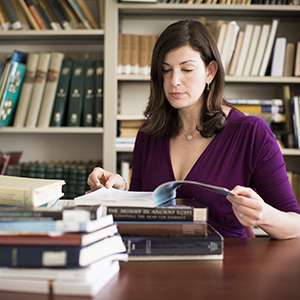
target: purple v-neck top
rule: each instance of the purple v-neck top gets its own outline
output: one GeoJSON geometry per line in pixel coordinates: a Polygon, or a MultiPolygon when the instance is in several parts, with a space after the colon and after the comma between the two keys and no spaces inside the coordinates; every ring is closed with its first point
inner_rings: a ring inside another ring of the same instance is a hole
{"type": "MultiPolygon", "coordinates": [[[[259,118],[245,115],[232,109],[228,116],[228,121],[223,131],[216,136],[201,155],[185,179],[225,187],[232,190],[236,185],[254,188],[265,202],[282,211],[292,211],[300,214],[300,210],[292,190],[286,171],[284,159],[272,132],[265,122],[259,118]]],[[[132,176],[130,190],[135,191],[152,191],[162,183],[175,180],[170,158],[169,141],[166,137],[156,139],[149,134],[139,131],[134,148],[132,166],[132,176]]],[[[194,199],[186,203],[195,205],[202,204],[208,207],[208,222],[225,237],[246,237],[244,227],[233,214],[232,206],[225,196],[210,192],[196,186],[184,185],[177,190],[177,197],[181,198],[194,199]]]]}

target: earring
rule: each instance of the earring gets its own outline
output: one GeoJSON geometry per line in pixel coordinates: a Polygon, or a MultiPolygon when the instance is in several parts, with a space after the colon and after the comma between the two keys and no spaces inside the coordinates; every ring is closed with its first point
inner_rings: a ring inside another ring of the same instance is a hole
{"type": "Polygon", "coordinates": [[[206,90],[208,93],[210,90],[210,83],[207,83],[206,90]]]}

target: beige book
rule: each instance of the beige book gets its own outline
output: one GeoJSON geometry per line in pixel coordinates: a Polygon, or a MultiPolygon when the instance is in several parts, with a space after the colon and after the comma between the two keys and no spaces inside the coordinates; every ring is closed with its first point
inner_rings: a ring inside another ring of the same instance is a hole
{"type": "Polygon", "coordinates": [[[18,0],[20,4],[28,19],[28,21],[31,27],[36,30],[40,30],[40,27],[36,21],[30,10],[26,4],[24,0],[18,0]]]}
{"type": "Polygon", "coordinates": [[[122,51],[122,40],[123,34],[119,33],[118,36],[118,54],[117,69],[117,73],[118,75],[122,74],[122,54],[123,56],[122,51]]]}
{"type": "Polygon", "coordinates": [[[30,102],[27,119],[26,122],[26,127],[30,127],[31,128],[36,127],[42,100],[46,83],[47,75],[49,67],[49,63],[51,58],[51,53],[42,52],[40,55],[38,64],[36,77],[30,102]]]}
{"type": "Polygon", "coordinates": [[[37,127],[48,127],[50,123],[52,111],[56,94],[57,87],[61,68],[64,57],[64,54],[60,52],[52,52],[50,61],[49,66],[49,70],[47,75],[47,79],[44,92],[40,111],[38,120],[37,127]]]}
{"type": "Polygon", "coordinates": [[[295,43],[291,42],[288,42],[286,48],[286,53],[284,67],[284,72],[283,76],[293,76],[294,72],[295,58],[295,43]]]}
{"type": "Polygon", "coordinates": [[[129,34],[123,34],[122,39],[122,74],[124,74],[128,75],[132,72],[130,70],[131,68],[131,35],[129,34]]]}
{"type": "Polygon", "coordinates": [[[27,30],[30,29],[30,26],[24,11],[19,1],[17,0],[12,0],[12,4],[15,10],[17,16],[22,26],[23,30],[27,30]]]}
{"type": "Polygon", "coordinates": [[[217,41],[217,46],[219,50],[220,54],[221,54],[225,38],[228,25],[227,23],[223,23],[220,28],[220,29],[217,41]]]}
{"type": "Polygon", "coordinates": [[[86,17],[90,24],[93,29],[99,29],[99,26],[96,21],[90,10],[86,4],[84,0],[76,0],[76,1],[78,5],[79,6],[86,17]]]}
{"type": "Polygon", "coordinates": [[[295,62],[294,72],[294,76],[300,76],[300,41],[298,41],[296,47],[295,62]]]}
{"type": "Polygon", "coordinates": [[[148,62],[149,60],[149,66],[151,66],[152,56],[153,51],[155,44],[157,40],[157,35],[150,35],[149,40],[150,38],[149,45],[149,57],[148,62]]]}
{"type": "Polygon", "coordinates": [[[239,59],[241,51],[244,38],[245,32],[244,30],[240,30],[240,31],[238,35],[236,44],[232,59],[230,65],[229,69],[228,74],[229,75],[233,76],[235,73],[239,59]]]}
{"type": "Polygon", "coordinates": [[[210,31],[216,42],[217,42],[220,31],[220,29],[222,25],[226,21],[222,20],[216,20],[218,21],[213,21],[209,23],[208,27],[210,31]]]}
{"type": "Polygon", "coordinates": [[[18,103],[14,120],[14,127],[23,127],[25,124],[31,97],[36,76],[39,57],[41,55],[38,53],[29,53],[27,58],[25,78],[24,79],[20,93],[18,103]]]}
{"type": "Polygon", "coordinates": [[[139,56],[140,50],[139,35],[131,35],[131,46],[130,65],[130,73],[135,75],[139,74],[139,56]]]}
{"type": "Polygon", "coordinates": [[[149,75],[149,62],[150,36],[148,35],[144,35],[140,36],[140,60],[139,67],[140,65],[139,72],[142,75],[149,75]]]}

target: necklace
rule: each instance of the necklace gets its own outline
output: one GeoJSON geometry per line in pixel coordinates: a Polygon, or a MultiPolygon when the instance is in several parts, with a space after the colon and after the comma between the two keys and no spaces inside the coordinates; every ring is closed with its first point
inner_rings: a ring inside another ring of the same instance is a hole
{"type": "Polygon", "coordinates": [[[186,137],[187,140],[190,141],[193,139],[193,135],[197,129],[196,127],[192,133],[187,133],[182,127],[182,131],[185,133],[186,137]]]}

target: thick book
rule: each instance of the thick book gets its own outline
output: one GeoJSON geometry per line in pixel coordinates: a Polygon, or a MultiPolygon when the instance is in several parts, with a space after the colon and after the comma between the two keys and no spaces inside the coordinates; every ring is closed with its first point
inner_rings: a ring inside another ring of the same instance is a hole
{"type": "Polygon", "coordinates": [[[4,231],[6,235],[7,234],[15,235],[18,234],[30,234],[34,235],[39,234],[47,234],[52,231],[57,233],[56,234],[67,232],[73,232],[71,233],[82,232],[92,232],[108,226],[113,224],[113,218],[111,215],[107,215],[100,218],[101,219],[86,221],[75,221],[55,220],[41,221],[37,220],[31,221],[0,222],[0,231],[4,231]]]}
{"type": "Polygon", "coordinates": [[[44,246],[1,246],[0,251],[0,266],[5,267],[85,267],[96,261],[104,258],[110,255],[126,252],[126,249],[120,235],[118,234],[111,237],[107,237],[99,241],[83,247],[44,246]]]}
{"type": "Polygon", "coordinates": [[[103,127],[103,77],[104,67],[103,60],[96,60],[95,63],[95,127],[103,127]]]}
{"type": "Polygon", "coordinates": [[[278,18],[273,18],[272,21],[270,31],[267,42],[264,54],[259,71],[258,75],[261,76],[266,76],[268,67],[270,65],[275,42],[277,34],[280,21],[278,18]]]}
{"type": "MultiPolygon", "coordinates": [[[[207,222],[190,222],[174,221],[164,222],[140,221],[115,221],[117,224],[118,232],[123,236],[185,236],[207,236],[207,222]]],[[[0,239],[0,245],[1,243],[1,237],[0,239]]]]}
{"type": "Polygon", "coordinates": [[[287,42],[286,49],[286,53],[284,65],[284,71],[283,76],[293,76],[294,72],[295,58],[295,54],[296,44],[292,42],[287,42]]]}
{"type": "Polygon", "coordinates": [[[234,195],[231,191],[226,188],[216,186],[193,181],[170,181],[160,185],[152,192],[146,192],[126,191],[118,190],[113,188],[109,189],[105,188],[102,188],[79,197],[74,197],[75,205],[91,205],[102,204],[108,206],[118,206],[151,207],[155,207],[168,204],[169,203],[176,198],[176,192],[177,188],[183,185],[194,185],[199,186],[199,190],[203,189],[226,196],[230,195],[234,195]]]}
{"type": "Polygon", "coordinates": [[[79,232],[79,233],[46,234],[8,234],[0,234],[0,246],[52,246],[75,247],[86,246],[96,242],[110,236],[112,236],[118,233],[117,225],[111,225],[92,232],[84,233],[79,232]]]}
{"type": "Polygon", "coordinates": [[[31,97],[25,126],[31,128],[36,127],[37,122],[45,88],[49,66],[50,61],[51,57],[51,53],[43,52],[40,53],[38,64],[36,76],[31,97]]]}
{"type": "Polygon", "coordinates": [[[20,93],[17,107],[13,125],[16,127],[23,127],[25,124],[29,106],[31,97],[36,76],[39,57],[39,53],[35,53],[33,52],[28,54],[26,66],[26,70],[24,80],[21,89],[20,93]]]}
{"type": "Polygon", "coordinates": [[[56,93],[54,102],[50,124],[50,126],[56,127],[60,127],[64,125],[65,115],[66,117],[67,103],[68,95],[71,77],[72,71],[73,61],[64,59],[66,60],[63,60],[60,74],[56,93]]]}
{"type": "Polygon", "coordinates": [[[36,1],[34,0],[25,0],[26,4],[32,15],[38,25],[40,29],[44,30],[48,29],[52,29],[51,28],[50,24],[49,27],[45,23],[41,16],[39,11],[36,5],[36,1]]]}
{"type": "Polygon", "coordinates": [[[140,221],[163,222],[168,222],[172,221],[181,222],[207,222],[207,207],[196,207],[173,205],[175,206],[164,206],[152,208],[142,207],[134,207],[103,206],[103,215],[113,215],[115,221],[140,221]]]}
{"type": "Polygon", "coordinates": [[[93,127],[95,123],[94,117],[95,105],[95,61],[86,61],[85,67],[84,80],[83,101],[83,108],[82,125],[85,127],[93,127]]]}
{"type": "Polygon", "coordinates": [[[14,61],[8,62],[9,66],[9,71],[6,83],[3,83],[3,94],[0,95],[0,126],[6,126],[11,125],[12,121],[13,121],[13,117],[17,104],[21,88],[25,75],[26,65],[22,63],[14,61]]]}
{"type": "Polygon", "coordinates": [[[34,207],[43,205],[52,200],[57,199],[63,196],[62,189],[64,182],[63,180],[53,180],[45,179],[29,178],[13,176],[0,175],[0,204],[9,205],[34,207]]]}
{"type": "Polygon", "coordinates": [[[166,260],[198,260],[223,259],[223,238],[212,226],[208,225],[206,236],[175,236],[171,237],[165,236],[131,236],[123,235],[122,238],[127,250],[129,257],[129,261],[166,260]]]}
{"type": "Polygon", "coordinates": [[[286,51],[287,39],[286,37],[277,37],[275,41],[274,50],[271,64],[271,68],[270,75],[273,76],[278,77],[282,77],[284,74],[284,67],[286,55],[286,51]]]}
{"type": "Polygon", "coordinates": [[[60,73],[62,65],[64,58],[64,53],[58,52],[51,52],[51,58],[49,64],[49,68],[46,81],[45,88],[41,104],[41,106],[37,123],[37,127],[41,127],[45,128],[49,126],[51,119],[51,115],[54,104],[59,78],[60,73]]]}
{"type": "Polygon", "coordinates": [[[80,221],[85,222],[83,221],[95,220],[99,219],[103,215],[108,215],[103,213],[103,208],[101,205],[89,206],[75,206],[72,204],[73,200],[59,200],[55,205],[49,208],[47,207],[30,207],[8,206],[0,206],[0,222],[7,221],[13,222],[16,221],[32,221],[36,220],[45,221],[51,220],[80,221]]]}
{"type": "Polygon", "coordinates": [[[74,127],[78,127],[81,125],[82,117],[83,100],[84,84],[85,65],[85,61],[74,61],[73,64],[71,79],[69,95],[68,94],[67,117],[67,126],[74,127]]]}
{"type": "Polygon", "coordinates": [[[2,0],[2,4],[5,10],[10,22],[12,30],[19,30],[23,28],[21,23],[20,20],[19,20],[14,7],[11,0],[2,0]]]}
{"type": "Polygon", "coordinates": [[[41,29],[35,18],[27,5],[25,1],[26,0],[18,0],[27,18],[29,23],[32,28],[32,29],[36,30],[40,30],[41,29]]]}
{"type": "MultiPolygon", "coordinates": [[[[112,261],[108,267],[101,269],[97,271],[93,270],[93,276],[90,276],[88,280],[78,281],[61,280],[45,279],[37,278],[33,279],[23,278],[0,278],[0,290],[24,293],[42,294],[75,296],[76,299],[79,296],[94,296],[99,293],[102,288],[118,273],[120,268],[119,261],[112,261]]],[[[17,268],[13,269],[21,270],[17,268]]]]}

